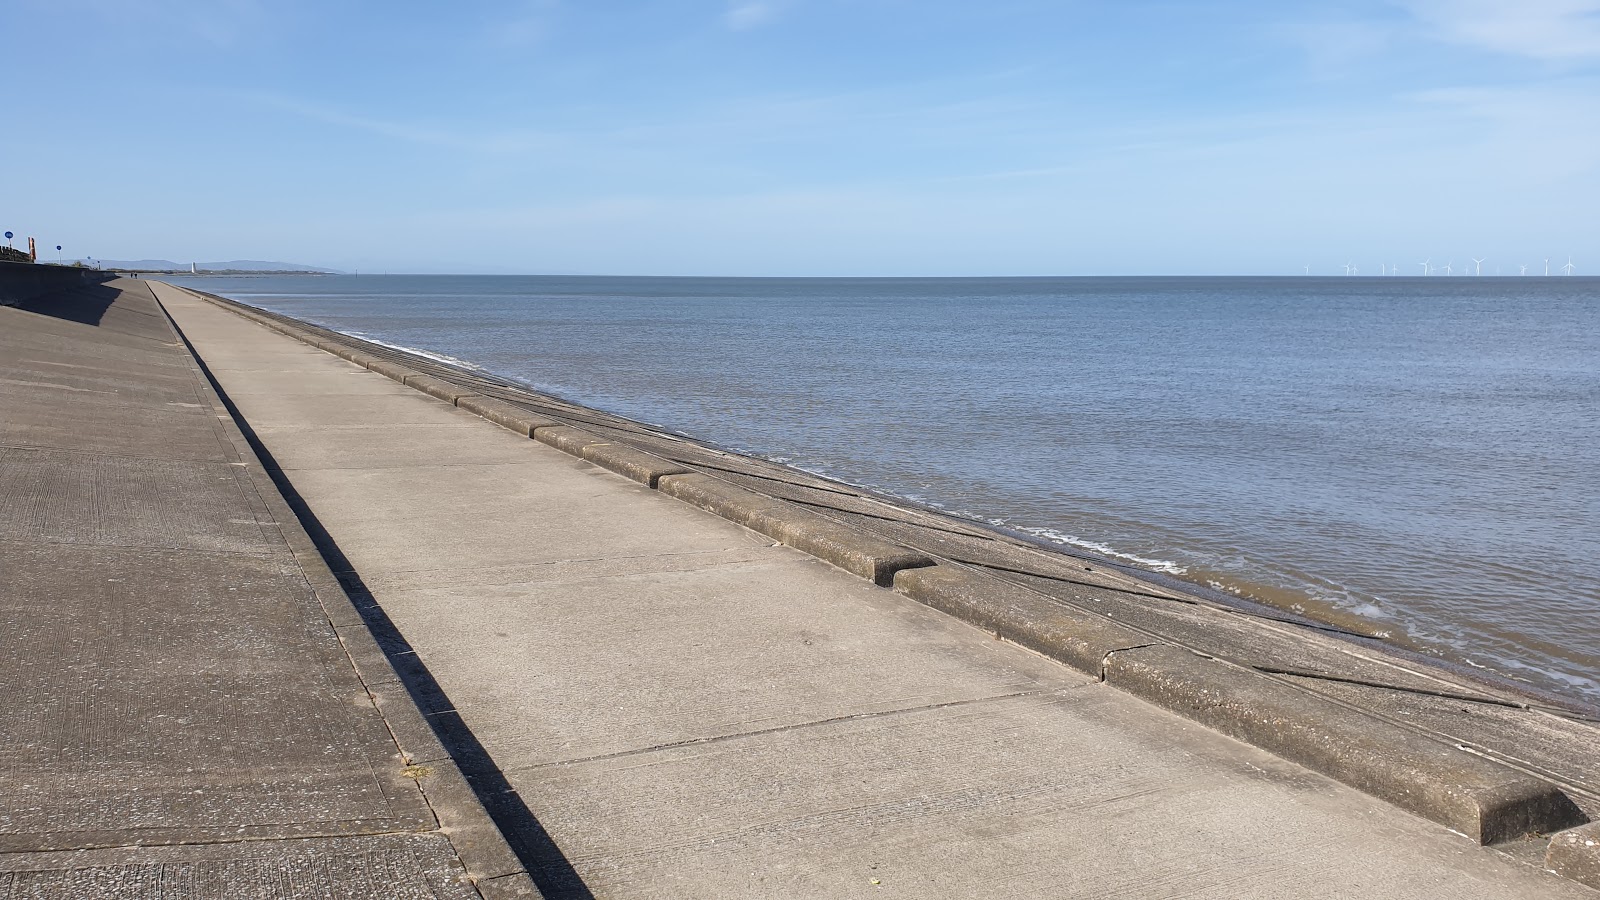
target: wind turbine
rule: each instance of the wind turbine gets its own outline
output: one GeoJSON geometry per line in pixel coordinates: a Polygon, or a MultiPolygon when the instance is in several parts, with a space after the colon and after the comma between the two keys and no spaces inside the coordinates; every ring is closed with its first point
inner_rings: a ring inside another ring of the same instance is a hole
{"type": "Polygon", "coordinates": [[[1385,263],[1380,263],[1380,275],[1387,275],[1387,268],[1385,263]]]}
{"type": "Polygon", "coordinates": [[[1430,264],[1432,259],[1430,258],[1418,264],[1424,268],[1424,276],[1431,274],[1430,264]]]}
{"type": "Polygon", "coordinates": [[[1304,267],[1305,275],[1309,277],[1309,265],[1305,265],[1304,267]]]}
{"type": "Polygon", "coordinates": [[[1574,268],[1570,255],[1566,265],[1561,268],[1566,276],[1571,276],[1574,268]]]}
{"type": "Polygon", "coordinates": [[[1445,265],[1446,276],[1453,275],[1453,260],[1451,260],[1445,265]]]}
{"type": "Polygon", "coordinates": [[[1359,268],[1353,264],[1350,269],[1350,275],[1359,275],[1359,268]]]}
{"type": "Polygon", "coordinates": [[[1528,267],[1526,264],[1522,264],[1518,267],[1520,268],[1519,275],[1525,276],[1528,267]]]}
{"type": "Polygon", "coordinates": [[[1347,263],[1343,265],[1344,270],[1344,274],[1347,276],[1351,274],[1351,264],[1347,262],[1347,263]]]}
{"type": "Polygon", "coordinates": [[[1545,262],[1545,270],[1544,274],[1547,278],[1550,274],[1549,269],[1549,258],[1546,258],[1544,262],[1545,262]]]}
{"type": "Polygon", "coordinates": [[[1482,262],[1486,259],[1472,258],[1476,266],[1475,275],[1477,276],[1481,276],[1481,266],[1482,262]]]}

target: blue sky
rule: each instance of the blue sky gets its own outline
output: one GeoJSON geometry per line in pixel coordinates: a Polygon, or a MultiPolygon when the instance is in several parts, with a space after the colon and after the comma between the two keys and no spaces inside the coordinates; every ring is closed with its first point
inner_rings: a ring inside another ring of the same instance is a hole
{"type": "Polygon", "coordinates": [[[288,260],[360,271],[788,275],[945,275],[1340,272],[1347,261],[1375,275],[1380,265],[1487,258],[1485,273],[1572,255],[1582,272],[1600,269],[1600,0],[1419,0],[1320,4],[882,0],[715,0],[664,2],[355,3],[345,0],[10,0],[0,38],[7,80],[0,224],[73,257],[288,260]]]}

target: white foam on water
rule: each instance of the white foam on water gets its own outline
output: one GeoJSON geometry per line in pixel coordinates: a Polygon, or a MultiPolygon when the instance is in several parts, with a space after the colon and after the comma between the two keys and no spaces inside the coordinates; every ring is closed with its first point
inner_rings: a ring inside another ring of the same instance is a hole
{"type": "Polygon", "coordinates": [[[1097,553],[1108,557],[1130,561],[1155,571],[1176,575],[1187,574],[1187,568],[1173,561],[1151,558],[1121,551],[1102,543],[1063,533],[1050,528],[1036,527],[1023,527],[1018,530],[1040,537],[1054,543],[1071,546],[1097,553]]]}
{"type": "Polygon", "coordinates": [[[391,343],[371,337],[359,332],[340,332],[367,342],[420,357],[476,371],[485,371],[482,367],[476,364],[447,355],[391,343]]]}

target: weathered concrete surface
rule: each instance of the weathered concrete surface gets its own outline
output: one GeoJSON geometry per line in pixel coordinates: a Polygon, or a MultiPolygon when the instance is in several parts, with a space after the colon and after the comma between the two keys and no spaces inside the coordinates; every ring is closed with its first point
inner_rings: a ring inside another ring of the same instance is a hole
{"type": "Polygon", "coordinates": [[[327,430],[371,402],[399,403],[380,378],[332,356],[306,361],[293,342],[173,288],[161,297],[273,455],[302,461],[286,474],[340,551],[346,583],[357,584],[394,624],[434,687],[435,719],[456,722],[484,752],[476,778],[503,777],[530,813],[524,845],[543,864],[542,885],[550,896],[812,896],[1587,897],[1586,889],[1494,852],[1318,775],[1165,713],[1083,675],[578,459],[478,420],[465,411],[413,393],[410,466],[386,451],[381,467],[309,466],[310,448],[332,460],[327,433],[366,443],[358,429],[327,430]],[[515,448],[524,461],[453,464],[454,458],[498,460],[502,448],[515,448]],[[256,387],[257,373],[275,374],[274,394],[256,387]],[[241,356],[283,346],[281,361],[241,356]]]}
{"type": "Polygon", "coordinates": [[[1600,823],[1592,823],[1583,827],[1564,832],[1553,839],[1548,850],[1546,863],[1549,868],[1567,878],[1600,890],[1600,823]]]}
{"type": "Polygon", "coordinates": [[[313,590],[307,565],[321,559],[296,555],[297,524],[144,283],[130,279],[0,307],[0,731],[0,897],[475,897],[456,846],[440,831],[439,818],[471,816],[476,800],[430,803],[432,775],[410,770],[347,656],[322,604],[335,597],[313,590]]]}
{"type": "Polygon", "coordinates": [[[1106,656],[1115,651],[1155,644],[1156,639],[1147,633],[1138,632],[1083,611],[1051,603],[1048,599],[1015,586],[994,583],[977,572],[945,565],[904,570],[896,574],[894,586],[901,593],[1095,677],[1102,677],[1106,656]]]}
{"type": "Polygon", "coordinates": [[[1106,682],[1169,710],[1328,775],[1368,793],[1429,818],[1482,843],[1501,843],[1584,824],[1582,812],[1554,784],[1371,716],[1259,672],[1201,656],[1166,644],[1111,652],[1104,665],[1106,682]]]}

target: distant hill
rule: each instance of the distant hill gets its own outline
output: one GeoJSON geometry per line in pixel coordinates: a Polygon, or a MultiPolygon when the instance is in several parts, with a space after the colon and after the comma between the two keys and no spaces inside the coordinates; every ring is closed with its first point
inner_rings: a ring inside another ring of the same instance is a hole
{"type": "MultiPolygon", "coordinates": [[[[251,260],[232,260],[219,262],[199,262],[194,266],[198,271],[207,272],[240,271],[255,272],[306,272],[324,274],[344,274],[340,271],[301,264],[273,261],[251,260]]],[[[94,260],[93,264],[103,268],[159,272],[188,272],[191,264],[159,259],[143,259],[139,260],[94,260]]]]}

